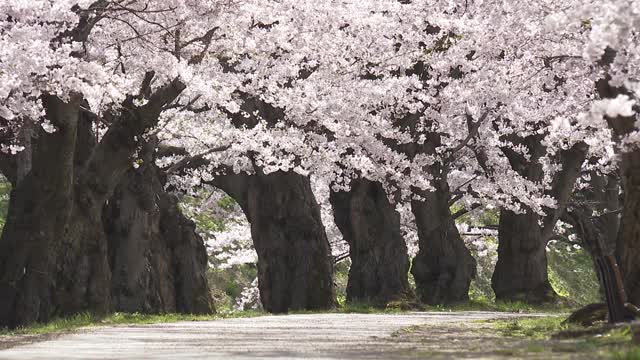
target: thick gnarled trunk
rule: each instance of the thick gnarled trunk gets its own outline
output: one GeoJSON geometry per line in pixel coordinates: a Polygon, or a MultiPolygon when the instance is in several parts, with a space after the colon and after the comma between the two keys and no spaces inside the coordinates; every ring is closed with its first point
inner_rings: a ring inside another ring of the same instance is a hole
{"type": "Polygon", "coordinates": [[[202,238],[195,232],[195,225],[180,212],[175,196],[165,192],[163,175],[153,162],[152,156],[148,156],[141,168],[129,170],[121,183],[117,187],[104,212],[105,226],[109,247],[109,260],[113,275],[111,286],[114,307],[117,311],[150,313],[174,312],[203,314],[215,311],[211,302],[206,276],[208,265],[207,254],[202,238]]]}
{"type": "Polygon", "coordinates": [[[539,224],[540,216],[529,212],[522,214],[517,214],[507,210],[502,210],[500,214],[499,233],[498,259],[492,279],[492,287],[498,300],[516,300],[534,303],[542,303],[554,300],[557,296],[550,284],[548,278],[546,251],[547,240],[542,233],[539,224]]]}
{"type": "MultiPolygon", "coordinates": [[[[7,220],[0,243],[0,326],[16,327],[38,321],[46,321],[52,316],[62,316],[80,312],[103,314],[113,309],[111,301],[111,270],[108,258],[108,244],[103,223],[103,207],[131,165],[131,157],[140,145],[138,139],[147,129],[155,124],[164,106],[175,99],[185,87],[176,79],[148,96],[148,102],[140,107],[134,106],[131,98],[123,104],[126,109],[111,125],[99,143],[84,140],[93,139],[89,120],[79,115],[81,99],[74,97],[67,103],[54,96],[43,96],[43,103],[48,118],[56,127],[56,132],[47,135],[42,129],[32,144],[31,167],[20,182],[16,175],[7,220]]],[[[197,256],[199,260],[184,259],[190,253],[178,244],[176,248],[183,252],[174,265],[184,273],[183,278],[191,277],[199,272],[193,270],[203,263],[203,252],[197,256]]],[[[176,229],[189,229],[193,234],[193,227],[179,221],[167,233],[175,235],[176,229]]],[[[182,282],[179,289],[189,289],[189,282],[182,282]]],[[[8,170],[14,175],[12,167],[3,166],[2,171],[8,170]]],[[[185,304],[194,300],[182,299],[185,304]]]]}
{"type": "Polygon", "coordinates": [[[321,219],[320,210],[311,189],[309,178],[293,173],[278,172],[270,174],[257,174],[248,193],[248,206],[250,213],[252,238],[258,255],[259,288],[263,305],[267,311],[278,313],[293,310],[327,309],[334,305],[331,254],[328,241],[321,219]]]}
{"type": "Polygon", "coordinates": [[[351,264],[347,286],[347,302],[364,302],[379,306],[384,306],[391,301],[408,299],[411,295],[408,280],[409,263],[406,245],[400,230],[400,217],[387,195],[381,184],[364,179],[351,181],[351,190],[347,192],[331,192],[330,199],[334,212],[335,222],[350,247],[351,264]]]}
{"type": "Polygon", "coordinates": [[[422,193],[423,200],[413,200],[411,204],[418,231],[419,241],[419,251],[413,261],[411,270],[416,283],[416,292],[422,302],[429,304],[453,303],[468,300],[468,293],[471,280],[476,276],[476,261],[466,247],[458,231],[449,208],[450,197],[447,184],[440,184],[440,189],[434,192],[422,193]]]}
{"type": "MultiPolygon", "coordinates": [[[[72,99],[68,104],[53,96],[43,96],[43,102],[49,119],[58,127],[58,131],[52,134],[41,132],[39,141],[33,145],[32,169],[12,192],[6,224],[0,242],[0,326],[12,327],[37,321],[47,321],[57,306],[51,302],[51,293],[55,287],[57,256],[63,247],[61,242],[68,219],[71,215],[72,204],[73,154],[75,148],[76,130],[78,119],[79,99],[72,99]]],[[[67,249],[71,253],[76,249],[67,249]]]]}
{"type": "Polygon", "coordinates": [[[282,313],[292,310],[328,309],[334,306],[334,293],[332,277],[333,267],[329,245],[321,219],[320,210],[311,189],[309,178],[295,173],[276,172],[268,174],[259,173],[252,175],[240,174],[220,176],[212,183],[225,191],[239,203],[251,224],[251,234],[258,257],[258,277],[261,302],[266,311],[276,313],[282,313]]]}

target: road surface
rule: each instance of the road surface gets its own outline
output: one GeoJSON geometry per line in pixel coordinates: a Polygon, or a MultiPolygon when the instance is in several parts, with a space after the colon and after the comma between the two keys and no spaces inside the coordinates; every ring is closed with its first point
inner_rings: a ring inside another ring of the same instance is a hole
{"type": "Polygon", "coordinates": [[[485,340],[472,329],[481,325],[477,320],[516,317],[523,315],[488,312],[469,312],[435,313],[376,314],[311,314],[229,319],[198,322],[186,322],[146,325],[87,328],[48,340],[14,347],[0,351],[0,359],[66,359],[165,359],[169,360],[194,359],[290,359],[294,358],[315,359],[403,359],[430,358],[429,353],[438,357],[458,357],[463,350],[466,357],[481,357],[485,340]],[[425,336],[407,336],[413,332],[423,332],[425,336]],[[466,337],[469,341],[460,346],[459,340],[466,337]],[[470,352],[469,345],[475,344],[475,352],[470,352]]]}

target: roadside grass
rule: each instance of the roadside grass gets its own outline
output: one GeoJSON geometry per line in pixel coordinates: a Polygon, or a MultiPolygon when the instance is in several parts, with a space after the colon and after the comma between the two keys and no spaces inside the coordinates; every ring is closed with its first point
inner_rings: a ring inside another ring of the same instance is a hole
{"type": "MultiPolygon", "coordinates": [[[[249,317],[266,315],[265,311],[251,311],[234,312],[226,311],[211,315],[196,315],[169,313],[165,314],[115,313],[104,316],[98,316],[87,313],[82,313],[63,318],[56,318],[46,323],[38,323],[28,326],[15,329],[0,329],[0,335],[38,335],[72,331],[83,327],[164,323],[183,321],[203,321],[230,318],[249,317]]],[[[406,301],[398,301],[389,303],[386,307],[377,307],[367,303],[341,303],[335,309],[326,311],[293,311],[289,314],[315,314],[324,312],[329,313],[396,314],[417,311],[451,312],[462,311],[491,311],[529,313],[545,312],[550,313],[567,312],[567,308],[555,306],[535,306],[521,302],[502,302],[494,303],[481,300],[471,300],[473,301],[447,306],[428,306],[406,301]]]]}
{"type": "Polygon", "coordinates": [[[611,355],[613,359],[618,360],[640,360],[640,346],[636,346],[632,348],[622,351],[613,351],[611,355]]]}
{"type": "Polygon", "coordinates": [[[393,301],[384,306],[377,306],[371,303],[363,302],[339,302],[335,308],[330,310],[302,310],[290,311],[289,314],[316,314],[320,313],[371,314],[399,314],[411,312],[449,312],[482,311],[536,314],[544,313],[561,315],[570,313],[572,309],[566,306],[554,305],[533,305],[522,302],[496,302],[498,303],[474,300],[470,300],[472,301],[449,305],[429,305],[421,304],[411,301],[393,301]]]}
{"type": "Polygon", "coordinates": [[[631,325],[622,325],[613,327],[605,323],[598,323],[589,327],[564,323],[565,316],[541,316],[543,317],[484,321],[491,323],[493,328],[502,336],[522,339],[531,342],[531,346],[527,347],[527,352],[538,352],[545,348],[550,354],[559,353],[583,353],[592,355],[596,354],[600,357],[622,360],[640,360],[640,346],[634,345],[631,325]]]}
{"type": "Polygon", "coordinates": [[[251,317],[264,315],[264,312],[254,311],[244,311],[240,312],[231,312],[208,315],[176,314],[177,313],[155,314],[127,313],[115,313],[104,316],[98,316],[87,313],[82,313],[63,318],[56,318],[46,323],[37,323],[27,326],[14,329],[0,329],[0,336],[5,335],[41,335],[72,331],[84,327],[123,325],[133,325],[165,323],[184,321],[204,321],[228,318],[251,317]]]}
{"type": "Polygon", "coordinates": [[[386,306],[377,306],[371,303],[363,302],[345,302],[343,298],[337,305],[335,309],[327,310],[292,311],[290,314],[342,313],[385,314],[402,313],[419,311],[430,312],[446,312],[479,311],[506,312],[515,313],[528,313],[567,314],[574,309],[564,304],[533,305],[525,302],[492,302],[482,299],[466,301],[455,304],[443,305],[427,305],[418,303],[414,301],[401,300],[389,302],[386,306]]]}
{"type": "Polygon", "coordinates": [[[534,305],[529,303],[518,301],[503,301],[491,302],[485,299],[476,299],[467,302],[451,305],[446,305],[426,306],[424,310],[437,311],[492,311],[501,312],[524,313],[559,313],[557,314],[572,312],[572,308],[563,303],[555,304],[534,305]]]}
{"type": "Polygon", "coordinates": [[[552,335],[569,328],[569,325],[562,323],[566,319],[562,316],[545,316],[537,318],[509,319],[507,320],[491,320],[494,329],[498,331],[502,336],[519,337],[524,337],[536,340],[542,340],[550,338],[552,335]]]}

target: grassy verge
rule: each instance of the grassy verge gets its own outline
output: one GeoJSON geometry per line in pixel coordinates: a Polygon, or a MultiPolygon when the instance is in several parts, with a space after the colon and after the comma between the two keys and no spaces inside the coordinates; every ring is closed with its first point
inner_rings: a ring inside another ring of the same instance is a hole
{"type": "Polygon", "coordinates": [[[425,311],[448,312],[471,311],[488,311],[503,312],[526,313],[549,313],[558,314],[570,312],[572,309],[564,305],[553,304],[545,305],[534,305],[523,302],[491,302],[480,300],[470,300],[472,301],[450,305],[435,305],[433,306],[413,303],[399,302],[392,302],[388,304],[386,308],[375,308],[368,304],[352,303],[343,305],[337,309],[338,312],[353,313],[389,313],[411,311],[425,311]]]}
{"type": "Polygon", "coordinates": [[[11,330],[7,329],[0,329],[0,336],[5,335],[40,335],[71,331],[84,327],[97,326],[129,325],[142,324],[168,323],[182,321],[205,321],[225,318],[248,317],[263,315],[263,313],[255,311],[242,311],[244,312],[224,313],[209,315],[200,315],[178,314],[173,313],[152,315],[148,314],[132,313],[114,313],[107,316],[100,317],[86,313],[76,315],[64,318],[58,318],[46,323],[37,323],[32,325],[11,330]]]}
{"type": "Polygon", "coordinates": [[[607,324],[602,323],[589,327],[565,324],[563,316],[551,316],[545,317],[502,320],[491,320],[492,327],[502,336],[521,339],[531,341],[531,346],[529,350],[533,352],[535,348],[546,349],[552,353],[583,353],[591,355],[597,354],[598,357],[625,360],[640,360],[640,347],[634,344],[632,331],[630,325],[624,325],[613,327],[607,324]]]}
{"type": "Polygon", "coordinates": [[[523,337],[538,340],[543,340],[548,339],[553,335],[569,329],[569,325],[563,323],[565,318],[561,316],[544,316],[546,317],[502,320],[492,320],[493,328],[497,330],[502,336],[519,337],[523,337]]]}
{"type": "Polygon", "coordinates": [[[522,302],[490,302],[479,300],[471,300],[473,301],[450,305],[436,305],[432,306],[428,305],[420,304],[414,302],[398,301],[391,302],[385,307],[374,306],[369,303],[360,303],[356,302],[348,303],[339,303],[335,309],[329,310],[295,311],[289,313],[293,314],[339,313],[387,314],[402,313],[418,311],[435,312],[485,311],[521,313],[529,313],[534,314],[538,313],[561,314],[565,314],[571,312],[572,308],[562,305],[553,304],[545,305],[533,305],[522,302]]]}
{"type": "Polygon", "coordinates": [[[471,300],[471,301],[455,305],[445,306],[433,306],[425,307],[425,310],[438,311],[490,311],[503,312],[526,313],[537,313],[541,312],[548,313],[565,313],[570,312],[572,308],[564,304],[556,304],[534,305],[525,302],[515,301],[505,301],[491,302],[484,300],[471,300]]]}
{"type": "MultiPolygon", "coordinates": [[[[88,326],[103,326],[164,323],[182,321],[204,321],[225,318],[258,316],[265,313],[258,311],[244,311],[240,312],[227,312],[211,315],[159,314],[154,315],[135,313],[115,313],[103,317],[99,317],[86,313],[64,318],[58,318],[44,324],[40,323],[25,327],[12,330],[0,329],[0,335],[33,335],[48,334],[69,331],[88,326]]],[[[365,314],[382,313],[402,313],[408,311],[437,311],[442,312],[465,311],[495,311],[528,313],[543,312],[562,312],[568,309],[555,306],[547,306],[539,307],[517,302],[501,303],[490,303],[482,301],[473,301],[451,306],[427,306],[410,303],[399,302],[391,303],[385,308],[374,307],[365,303],[357,303],[345,304],[327,312],[338,313],[361,313],[365,314]]],[[[319,311],[299,311],[294,314],[317,313],[319,311]]]]}

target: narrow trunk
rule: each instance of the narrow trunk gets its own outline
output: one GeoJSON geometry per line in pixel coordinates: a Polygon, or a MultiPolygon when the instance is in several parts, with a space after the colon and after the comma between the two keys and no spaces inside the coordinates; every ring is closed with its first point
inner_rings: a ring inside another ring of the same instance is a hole
{"type": "Polygon", "coordinates": [[[258,256],[258,276],[261,301],[264,308],[269,312],[282,313],[292,310],[328,309],[334,306],[334,294],[332,278],[332,265],[330,249],[320,215],[320,209],[311,190],[309,178],[295,173],[276,172],[269,174],[248,175],[244,174],[222,176],[215,180],[214,184],[224,190],[240,204],[251,224],[252,237],[258,256]]]}
{"type": "Polygon", "coordinates": [[[468,300],[468,293],[471,280],[476,276],[476,262],[465,245],[458,231],[449,208],[449,195],[448,186],[441,183],[438,191],[420,194],[425,200],[413,200],[411,204],[418,231],[419,243],[419,251],[413,261],[411,270],[416,283],[416,291],[421,301],[428,304],[434,304],[451,303],[468,300]]]}
{"type": "Polygon", "coordinates": [[[506,300],[517,300],[535,303],[541,303],[554,300],[557,296],[553,290],[548,280],[548,275],[546,253],[546,247],[547,241],[542,234],[539,223],[541,219],[539,215],[533,214],[528,210],[523,214],[517,214],[507,210],[502,210],[500,214],[499,233],[498,259],[492,279],[492,286],[497,299],[506,300]]]}
{"type": "Polygon", "coordinates": [[[330,199],[334,212],[335,221],[345,240],[349,243],[351,263],[347,287],[347,302],[365,302],[384,307],[388,302],[407,298],[410,294],[407,275],[409,268],[409,263],[406,245],[400,230],[400,216],[389,201],[386,193],[381,184],[364,179],[352,181],[350,192],[331,192],[330,199]]]}
{"type": "MultiPolygon", "coordinates": [[[[615,249],[615,235],[611,233],[612,225],[606,215],[602,216],[593,216],[593,208],[588,201],[579,198],[579,202],[566,212],[565,218],[572,224],[575,231],[581,239],[583,245],[590,253],[594,261],[595,268],[607,305],[609,322],[614,323],[633,320],[634,318],[626,306],[628,299],[624,287],[621,274],[614,255],[615,249]]],[[[591,180],[592,188],[588,191],[584,191],[581,195],[589,199],[606,198],[602,178],[596,174],[591,180]]],[[[596,200],[591,203],[595,203],[596,207],[601,209],[605,205],[596,200]]]]}

